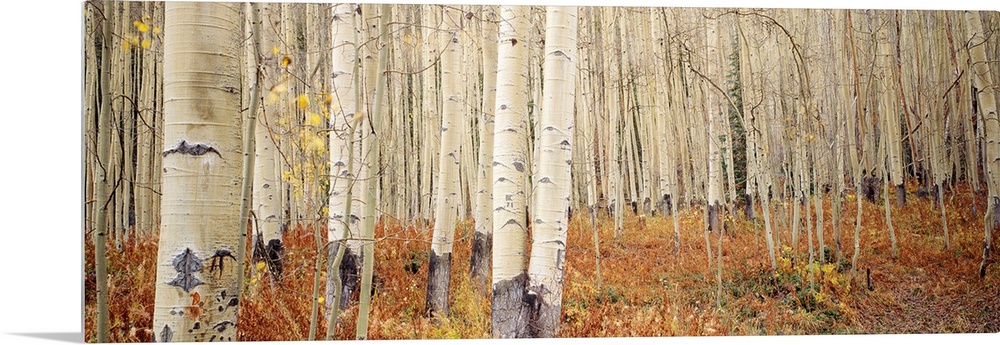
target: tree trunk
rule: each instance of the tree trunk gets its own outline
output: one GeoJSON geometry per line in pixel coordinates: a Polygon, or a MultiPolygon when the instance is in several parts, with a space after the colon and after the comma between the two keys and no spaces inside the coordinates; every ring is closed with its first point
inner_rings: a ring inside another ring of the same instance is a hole
{"type": "Polygon", "coordinates": [[[477,206],[474,237],[470,265],[471,280],[479,287],[485,296],[490,278],[490,260],[492,256],[493,228],[493,172],[494,116],[497,86],[496,82],[497,74],[497,46],[494,42],[498,36],[498,26],[494,22],[497,18],[497,7],[488,5],[483,7],[482,14],[486,21],[482,23],[483,101],[481,110],[480,127],[479,174],[477,181],[477,206]]]}
{"type": "Polygon", "coordinates": [[[973,85],[977,88],[978,112],[982,118],[985,136],[982,143],[984,164],[989,192],[988,203],[984,218],[984,243],[982,259],[980,267],[980,276],[984,278],[989,264],[994,261],[990,257],[992,249],[992,232],[1000,222],[1000,116],[997,109],[996,96],[996,89],[986,54],[986,33],[983,29],[979,11],[965,11],[965,20],[968,25],[969,47],[973,85]]]}
{"type": "Polygon", "coordinates": [[[528,310],[523,300],[527,287],[526,250],[525,245],[527,238],[525,175],[527,157],[527,45],[526,40],[530,8],[525,6],[501,6],[498,48],[498,63],[493,166],[494,171],[493,196],[493,216],[492,291],[492,337],[497,338],[515,338],[528,336],[528,310]]]}
{"type": "MultiPolygon", "coordinates": [[[[361,154],[361,131],[357,126],[363,115],[360,108],[360,84],[357,40],[358,34],[355,13],[359,5],[338,4],[334,9],[331,37],[332,46],[331,65],[332,71],[330,113],[330,192],[328,208],[330,217],[328,225],[328,272],[326,286],[326,309],[332,324],[336,324],[336,316],[329,313],[348,307],[359,282],[361,263],[360,223],[362,215],[361,208],[353,205],[353,200],[359,196],[366,180],[359,179],[361,154]],[[333,306],[334,301],[338,301],[340,306],[333,306]]],[[[328,332],[328,338],[334,333],[328,332]]]]}
{"type": "Polygon", "coordinates": [[[451,256],[458,209],[461,199],[459,185],[461,158],[460,146],[465,127],[461,112],[464,100],[460,83],[461,42],[464,36],[461,30],[460,17],[465,14],[446,7],[443,12],[445,31],[439,34],[442,39],[441,70],[441,92],[443,102],[441,132],[441,148],[439,158],[439,183],[437,191],[437,203],[429,262],[429,273],[426,306],[428,314],[435,316],[445,316],[449,315],[448,300],[451,265],[451,256]]]}
{"type": "Polygon", "coordinates": [[[542,112],[539,120],[541,131],[538,151],[540,163],[535,179],[537,197],[533,200],[537,211],[534,217],[530,264],[528,268],[529,286],[525,298],[531,309],[532,320],[528,322],[532,337],[553,337],[558,333],[560,319],[566,246],[569,221],[568,211],[571,188],[572,142],[577,52],[577,7],[547,7],[543,87],[542,112]]]}
{"type": "Polygon", "coordinates": [[[240,45],[242,34],[239,4],[223,3],[167,3],[164,44],[164,106],[165,122],[163,164],[162,228],[160,235],[153,327],[155,341],[236,341],[236,319],[239,303],[237,262],[243,259],[234,256],[240,243],[239,205],[240,185],[232,183],[240,179],[241,150],[240,97],[240,45]]]}
{"type": "Polygon", "coordinates": [[[107,173],[110,167],[111,119],[111,96],[110,87],[111,45],[113,40],[111,34],[111,17],[113,5],[111,1],[104,1],[102,26],[100,64],[100,108],[97,123],[97,161],[102,165],[94,168],[94,179],[95,183],[94,204],[96,222],[93,238],[97,303],[96,341],[103,343],[108,342],[108,297],[106,249],[107,243],[108,218],[110,195],[108,187],[112,184],[107,173]]]}
{"type": "MultiPolygon", "coordinates": [[[[363,229],[361,238],[363,242],[362,251],[363,252],[361,286],[358,317],[356,328],[356,340],[367,340],[372,287],[372,279],[374,267],[374,237],[375,229],[378,219],[376,196],[379,190],[377,182],[381,174],[380,161],[379,136],[382,132],[381,127],[381,119],[383,115],[383,109],[386,98],[386,74],[388,55],[390,49],[388,29],[388,24],[392,16],[391,5],[386,3],[380,6],[379,30],[377,36],[380,44],[376,70],[375,89],[372,110],[368,115],[372,133],[367,135],[364,145],[366,149],[365,162],[367,173],[366,179],[369,181],[365,195],[365,208],[363,229]]],[[[364,131],[370,129],[362,127],[364,131]]],[[[447,314],[447,303],[445,309],[447,314]]]]}
{"type": "Polygon", "coordinates": [[[280,39],[274,28],[281,26],[281,16],[280,7],[261,2],[257,7],[262,21],[259,36],[262,48],[256,51],[261,58],[259,69],[262,73],[261,82],[272,87],[264,104],[264,108],[254,132],[255,140],[253,187],[253,208],[256,218],[254,252],[253,259],[265,262],[274,280],[278,282],[281,278],[284,249],[282,238],[281,194],[279,188],[279,167],[277,140],[274,136],[278,131],[277,122],[282,104],[277,101],[278,89],[285,87],[279,85],[282,79],[282,66],[283,54],[272,49],[279,46],[280,39]]]}

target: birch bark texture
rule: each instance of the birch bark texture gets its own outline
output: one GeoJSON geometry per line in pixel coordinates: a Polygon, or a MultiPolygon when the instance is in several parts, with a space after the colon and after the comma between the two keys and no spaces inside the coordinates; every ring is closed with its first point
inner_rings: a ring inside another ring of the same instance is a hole
{"type": "Polygon", "coordinates": [[[360,132],[356,128],[361,113],[357,105],[358,62],[357,53],[356,4],[338,4],[334,9],[331,34],[332,47],[331,60],[332,79],[331,83],[330,126],[330,181],[328,239],[332,244],[328,247],[329,263],[336,262],[337,251],[343,249],[337,267],[328,267],[326,305],[329,311],[333,300],[339,299],[340,308],[346,308],[352,294],[358,283],[361,250],[360,233],[361,207],[352,207],[352,199],[360,195],[363,182],[358,180],[360,165],[360,132]],[[335,297],[335,290],[340,290],[339,298],[335,297]],[[340,287],[335,286],[338,278],[340,287]]]}
{"type": "MultiPolygon", "coordinates": [[[[259,122],[255,128],[255,152],[253,182],[253,209],[256,216],[255,237],[255,258],[264,260],[274,279],[279,280],[282,272],[283,244],[281,234],[281,204],[279,184],[279,173],[281,169],[277,159],[277,140],[272,135],[278,130],[277,123],[280,113],[281,104],[274,98],[269,97],[264,103],[264,111],[258,118],[259,122]]],[[[281,22],[280,7],[265,3],[259,3],[257,9],[262,21],[260,34],[261,48],[257,53],[261,58],[259,69],[266,85],[276,86],[280,81],[282,55],[277,53],[272,48],[278,45],[278,33],[274,28],[280,28],[281,22]]]]}
{"type": "Polygon", "coordinates": [[[535,176],[535,216],[533,222],[531,257],[528,269],[529,283],[527,299],[532,305],[532,318],[529,327],[533,337],[554,337],[559,329],[566,247],[569,222],[570,195],[572,183],[571,179],[577,50],[577,7],[565,7],[549,6],[546,10],[545,50],[544,54],[542,107],[540,125],[539,169],[535,176]]]}
{"type": "Polygon", "coordinates": [[[242,30],[240,26],[242,19],[237,3],[171,3],[166,4],[164,38],[164,126],[162,221],[158,253],[153,327],[155,341],[237,341],[237,315],[239,300],[237,261],[242,259],[234,256],[240,243],[239,209],[242,156],[240,112],[241,104],[240,78],[242,30]]]}
{"type": "Polygon", "coordinates": [[[497,87],[494,130],[493,188],[492,319],[492,337],[497,338],[518,338],[527,336],[528,311],[523,301],[528,279],[526,266],[527,252],[526,244],[527,236],[525,179],[527,159],[527,105],[528,46],[525,42],[529,28],[528,24],[529,6],[501,6],[498,45],[497,87]]]}
{"type": "Polygon", "coordinates": [[[472,281],[477,284],[485,294],[490,273],[490,260],[492,255],[493,213],[492,193],[493,173],[492,163],[494,139],[494,119],[496,99],[497,57],[497,47],[494,43],[498,37],[497,12],[497,6],[483,6],[481,13],[484,20],[482,24],[482,43],[483,93],[482,107],[480,113],[480,135],[479,168],[477,181],[475,230],[470,265],[470,272],[472,281]]]}
{"type": "Polygon", "coordinates": [[[442,36],[441,73],[442,115],[441,132],[441,148],[439,158],[439,182],[437,192],[437,201],[429,262],[429,273],[426,303],[427,314],[445,316],[449,314],[448,299],[451,265],[451,256],[458,210],[461,200],[459,185],[461,160],[461,142],[465,129],[462,116],[464,97],[460,83],[461,79],[462,40],[461,13],[455,9],[445,8],[442,13],[444,19],[441,23],[446,26],[444,31],[438,32],[442,36]]]}
{"type": "Polygon", "coordinates": [[[978,114],[982,117],[982,122],[984,126],[983,151],[983,164],[985,168],[988,190],[988,204],[984,219],[984,245],[982,259],[980,267],[980,278],[985,277],[988,265],[993,261],[989,256],[992,249],[992,232],[1000,220],[1000,116],[997,109],[995,84],[990,71],[989,62],[986,56],[986,33],[983,29],[980,13],[975,11],[965,11],[965,19],[968,26],[970,63],[971,63],[973,85],[978,89],[977,93],[979,110],[978,114]]]}

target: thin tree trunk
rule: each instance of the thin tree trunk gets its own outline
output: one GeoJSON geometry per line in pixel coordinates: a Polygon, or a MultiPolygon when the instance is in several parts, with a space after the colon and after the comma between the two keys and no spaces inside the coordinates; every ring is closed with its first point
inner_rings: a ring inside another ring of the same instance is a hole
{"type": "Polygon", "coordinates": [[[481,12],[485,20],[482,24],[482,37],[483,99],[480,122],[480,138],[479,165],[477,183],[477,206],[475,228],[470,266],[471,280],[479,286],[484,296],[488,292],[487,288],[490,277],[490,260],[492,256],[493,228],[493,186],[493,164],[494,126],[494,114],[496,101],[497,55],[497,47],[494,43],[498,36],[498,26],[494,21],[498,19],[496,6],[486,5],[481,12]]]}
{"type": "Polygon", "coordinates": [[[986,54],[986,33],[983,29],[979,11],[965,11],[965,20],[968,24],[969,50],[971,64],[973,85],[977,88],[978,112],[982,119],[984,137],[982,143],[984,164],[989,192],[987,207],[984,218],[984,241],[982,258],[980,268],[980,276],[985,277],[987,267],[994,261],[989,257],[992,250],[992,232],[1000,222],[1000,116],[997,109],[996,94],[996,89],[986,54]]]}
{"type": "MultiPolygon", "coordinates": [[[[367,340],[372,289],[372,279],[374,268],[374,238],[375,228],[378,218],[376,198],[378,191],[378,178],[381,174],[382,170],[379,165],[380,160],[379,137],[381,133],[381,119],[383,115],[383,109],[386,98],[386,72],[390,45],[389,41],[388,24],[392,17],[391,4],[383,3],[380,9],[378,37],[381,45],[378,49],[377,75],[375,81],[375,90],[372,111],[368,117],[372,132],[366,136],[365,144],[368,169],[368,189],[365,195],[365,210],[362,237],[363,262],[358,317],[356,328],[356,340],[367,340]]],[[[444,310],[447,311],[447,304],[444,310]]]]}
{"type": "Polygon", "coordinates": [[[110,200],[108,187],[112,184],[108,177],[111,136],[111,100],[110,83],[111,49],[112,40],[111,31],[113,5],[111,1],[103,1],[103,8],[104,17],[101,23],[102,29],[100,63],[100,108],[97,123],[97,150],[96,157],[99,164],[94,170],[94,178],[95,184],[94,201],[96,223],[92,237],[94,247],[95,275],[97,302],[97,320],[96,324],[97,342],[104,343],[108,342],[108,304],[107,263],[106,259],[108,206],[110,200]]]}

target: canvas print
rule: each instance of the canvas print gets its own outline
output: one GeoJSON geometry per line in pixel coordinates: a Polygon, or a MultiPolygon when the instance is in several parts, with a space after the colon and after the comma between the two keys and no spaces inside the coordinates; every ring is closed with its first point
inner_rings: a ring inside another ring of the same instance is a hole
{"type": "Polygon", "coordinates": [[[987,11],[384,4],[87,1],[83,3],[83,161],[84,330],[87,342],[261,341],[265,340],[646,337],[730,335],[954,333],[1000,333],[1000,270],[996,244],[1000,213],[1000,13],[987,11]]]}

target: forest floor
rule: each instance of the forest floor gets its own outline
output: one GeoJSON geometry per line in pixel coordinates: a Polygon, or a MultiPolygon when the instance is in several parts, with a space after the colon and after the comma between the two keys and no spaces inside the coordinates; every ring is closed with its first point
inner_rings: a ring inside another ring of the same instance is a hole
{"type": "MultiPolygon", "coordinates": [[[[934,333],[1000,332],[1000,268],[994,263],[980,279],[979,266],[982,251],[984,196],[974,196],[963,186],[945,196],[951,248],[945,249],[940,210],[932,198],[921,199],[910,193],[905,208],[890,208],[900,255],[893,260],[883,206],[863,201],[857,276],[850,279],[857,205],[853,194],[845,195],[840,222],[842,258],[838,260],[830,200],[824,200],[824,240],[829,263],[810,265],[804,223],[797,245],[791,246],[790,205],[774,203],[772,226],[779,235],[778,272],[771,271],[760,208],[755,222],[727,216],[722,242],[721,297],[718,276],[719,233],[711,234],[712,266],[709,270],[702,210],[695,208],[679,212],[680,254],[675,258],[671,217],[627,215],[622,238],[615,240],[612,220],[602,216],[598,223],[601,281],[598,287],[593,229],[585,215],[579,214],[570,222],[560,337],[594,337],[732,335],[934,333]]],[[[472,235],[472,222],[464,222],[457,227],[453,254],[450,317],[437,323],[424,316],[427,262],[431,226],[393,224],[377,228],[375,288],[369,330],[369,339],[489,338],[490,304],[487,288],[471,286],[468,265],[472,235]],[[408,270],[413,264],[420,265],[415,274],[408,270]]],[[[316,248],[312,226],[300,226],[286,233],[285,277],[280,285],[273,283],[262,265],[250,265],[238,321],[240,340],[308,340],[316,248]]],[[[119,250],[109,245],[110,342],[150,341],[154,295],[156,240],[148,239],[131,242],[119,250]]],[[[93,340],[95,308],[92,248],[87,244],[85,272],[85,339],[93,340]]],[[[352,339],[358,310],[356,303],[345,311],[335,332],[338,339],[352,339]]],[[[317,339],[325,338],[326,321],[319,321],[317,339]]]]}

